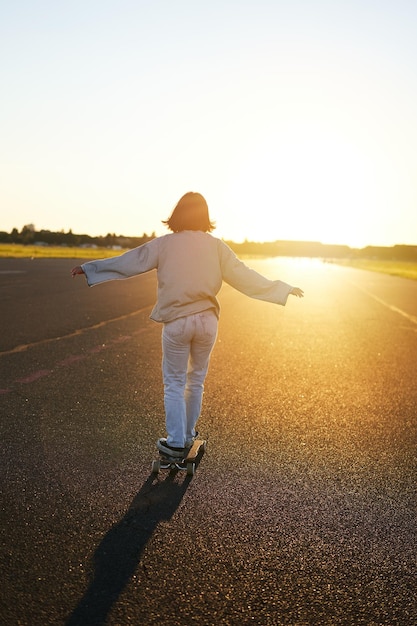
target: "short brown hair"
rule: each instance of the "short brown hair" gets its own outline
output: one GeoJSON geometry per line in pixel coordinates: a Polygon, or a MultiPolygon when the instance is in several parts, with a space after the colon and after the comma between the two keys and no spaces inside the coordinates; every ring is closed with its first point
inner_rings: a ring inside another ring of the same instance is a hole
{"type": "Polygon", "coordinates": [[[182,196],[173,210],[171,216],[163,222],[172,232],[179,232],[185,230],[193,230],[207,232],[211,232],[215,227],[215,223],[210,220],[208,206],[206,200],[200,193],[193,192],[189,192],[182,196]]]}

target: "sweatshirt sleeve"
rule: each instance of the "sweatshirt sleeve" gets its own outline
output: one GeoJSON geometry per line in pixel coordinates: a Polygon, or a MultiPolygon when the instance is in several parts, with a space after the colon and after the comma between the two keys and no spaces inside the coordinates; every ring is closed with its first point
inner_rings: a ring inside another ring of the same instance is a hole
{"type": "Polygon", "coordinates": [[[158,247],[157,238],[146,243],[119,256],[87,262],[81,265],[86,277],[88,285],[92,286],[106,281],[129,278],[134,276],[151,270],[157,268],[158,264],[158,247]]]}
{"type": "Polygon", "coordinates": [[[252,298],[267,301],[285,306],[288,296],[294,287],[280,280],[270,280],[249,267],[239,260],[229,246],[219,239],[219,255],[223,280],[237,290],[252,298]]]}

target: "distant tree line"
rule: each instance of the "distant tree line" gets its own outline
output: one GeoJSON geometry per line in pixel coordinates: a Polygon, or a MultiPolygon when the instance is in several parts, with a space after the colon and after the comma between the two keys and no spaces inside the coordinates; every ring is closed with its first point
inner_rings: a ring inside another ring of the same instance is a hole
{"type": "MultiPolygon", "coordinates": [[[[384,247],[368,246],[362,249],[350,248],[350,246],[325,244],[318,242],[291,241],[257,242],[245,241],[241,243],[230,241],[225,242],[239,255],[248,255],[270,257],[281,256],[323,258],[357,258],[378,259],[390,261],[406,261],[417,262],[417,246],[407,245],[397,245],[390,247],[384,247]]],[[[109,233],[105,236],[92,237],[86,234],[74,234],[72,230],[56,232],[45,230],[37,231],[33,224],[24,225],[20,232],[15,228],[9,233],[0,230],[0,243],[31,245],[47,245],[77,247],[95,247],[129,249],[134,248],[156,237],[155,233],[134,237],[129,237],[109,233]]]]}
{"type": "Polygon", "coordinates": [[[259,243],[255,242],[245,241],[241,243],[227,242],[234,251],[239,255],[269,256],[270,257],[278,256],[344,259],[348,258],[353,259],[358,258],[375,259],[391,261],[417,262],[417,246],[409,245],[397,245],[390,247],[383,247],[369,246],[359,249],[343,245],[323,244],[319,242],[293,241],[280,241],[259,243]]]}
{"type": "Polygon", "coordinates": [[[9,233],[0,230],[0,243],[31,245],[45,245],[75,247],[99,247],[112,248],[116,247],[125,248],[134,248],[154,238],[156,233],[149,235],[145,233],[140,237],[127,237],[109,233],[105,236],[99,236],[95,237],[85,234],[74,234],[72,230],[56,232],[45,230],[36,230],[33,224],[23,226],[20,232],[15,228],[9,233]]]}
{"type": "Polygon", "coordinates": [[[243,243],[235,243],[231,241],[225,242],[239,255],[248,255],[273,257],[278,256],[303,257],[322,257],[345,258],[351,256],[352,250],[348,246],[340,245],[328,245],[317,242],[295,241],[254,242],[245,240],[243,243]]]}
{"type": "Polygon", "coordinates": [[[384,247],[368,246],[359,250],[354,250],[352,256],[355,258],[377,259],[390,261],[417,262],[417,246],[411,245],[397,245],[390,247],[384,247]]]}

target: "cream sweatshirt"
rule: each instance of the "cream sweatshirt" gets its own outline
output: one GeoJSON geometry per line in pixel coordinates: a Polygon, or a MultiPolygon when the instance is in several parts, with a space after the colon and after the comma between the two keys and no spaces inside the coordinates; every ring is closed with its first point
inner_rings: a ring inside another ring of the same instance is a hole
{"type": "Polygon", "coordinates": [[[239,291],[253,298],[278,304],[285,305],[293,286],[279,280],[269,280],[240,261],[227,244],[210,234],[199,231],[181,231],[156,238],[119,256],[83,263],[82,268],[86,276],[88,285],[92,286],[110,280],[127,278],[156,269],[158,284],[157,301],[149,317],[157,322],[167,322],[212,308],[219,317],[220,307],[216,296],[224,281],[239,291]]]}

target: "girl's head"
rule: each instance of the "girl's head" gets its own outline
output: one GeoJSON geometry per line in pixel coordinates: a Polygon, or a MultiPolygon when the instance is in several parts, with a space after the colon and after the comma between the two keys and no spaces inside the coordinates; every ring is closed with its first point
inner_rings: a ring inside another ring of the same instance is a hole
{"type": "Polygon", "coordinates": [[[181,197],[168,220],[162,222],[172,231],[177,232],[185,230],[191,230],[207,232],[211,232],[215,227],[215,223],[210,220],[208,206],[206,200],[201,194],[194,192],[189,192],[181,197]]]}

